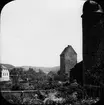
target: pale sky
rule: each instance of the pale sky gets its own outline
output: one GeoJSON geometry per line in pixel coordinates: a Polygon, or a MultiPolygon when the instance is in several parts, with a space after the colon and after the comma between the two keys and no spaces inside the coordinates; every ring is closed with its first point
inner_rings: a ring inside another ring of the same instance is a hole
{"type": "Polygon", "coordinates": [[[1,40],[1,49],[0,53],[1,57],[1,62],[11,64],[15,66],[41,66],[48,67],[59,66],[60,64],[60,55],[61,53],[67,45],[72,45],[77,54],[77,56],[78,62],[82,60],[82,21],[81,17],[82,13],[82,9],[84,1],[82,0],[17,0],[7,4],[3,9],[1,15],[1,30],[0,34],[1,40]]]}

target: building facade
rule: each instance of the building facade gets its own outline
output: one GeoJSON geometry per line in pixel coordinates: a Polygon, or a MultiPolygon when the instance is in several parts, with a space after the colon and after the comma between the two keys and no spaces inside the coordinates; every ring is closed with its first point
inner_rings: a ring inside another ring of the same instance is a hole
{"type": "Polygon", "coordinates": [[[1,65],[1,68],[0,73],[1,71],[0,75],[1,73],[0,80],[1,81],[9,81],[10,79],[9,71],[5,66],[1,65]]]}
{"type": "Polygon", "coordinates": [[[77,54],[73,48],[71,47],[73,46],[68,45],[62,52],[60,55],[60,74],[64,75],[62,74],[68,74],[69,78],[70,76],[70,69],[71,69],[76,65],[77,61],[77,54]]]}

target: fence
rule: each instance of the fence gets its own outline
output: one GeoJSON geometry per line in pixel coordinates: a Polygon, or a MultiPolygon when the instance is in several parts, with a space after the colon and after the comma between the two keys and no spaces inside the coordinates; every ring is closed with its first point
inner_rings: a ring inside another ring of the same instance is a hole
{"type": "Polygon", "coordinates": [[[25,90],[21,91],[23,90],[17,91],[12,91],[6,90],[8,91],[4,90],[4,92],[2,89],[1,94],[3,94],[3,96],[8,95],[16,95],[14,94],[18,95],[17,94],[21,97],[25,95],[26,94],[31,94],[32,95],[41,93],[39,94],[41,94],[53,92],[56,90],[54,89],[51,89],[47,90],[25,90]]]}
{"type": "Polygon", "coordinates": [[[102,91],[100,86],[90,85],[84,85],[85,91],[86,89],[87,95],[90,97],[94,97],[92,98],[96,97],[100,97],[101,95],[101,93],[102,91]]]}
{"type": "Polygon", "coordinates": [[[6,99],[9,100],[7,99],[12,99],[16,101],[16,103],[21,102],[19,103],[24,103],[24,98],[26,100],[28,96],[30,99],[34,99],[35,95],[37,94],[39,99],[42,100],[43,99],[45,94],[51,92],[56,91],[53,89],[51,90],[31,90],[17,91],[5,91],[7,90],[1,91],[2,96],[6,99]]]}
{"type": "MultiPolygon", "coordinates": [[[[86,92],[89,97],[94,97],[92,98],[96,97],[100,97],[101,95],[101,93],[102,91],[100,86],[88,85],[84,85],[84,88],[86,92]]],[[[2,89],[1,93],[6,94],[13,94],[18,93],[22,95],[28,93],[32,94],[30,93],[34,94],[38,92],[45,93],[47,92],[48,93],[52,91],[55,91],[55,89],[49,89],[45,90],[25,90],[21,91],[23,90],[17,91],[12,91],[6,90],[8,91],[4,90],[4,92],[2,89]]]]}

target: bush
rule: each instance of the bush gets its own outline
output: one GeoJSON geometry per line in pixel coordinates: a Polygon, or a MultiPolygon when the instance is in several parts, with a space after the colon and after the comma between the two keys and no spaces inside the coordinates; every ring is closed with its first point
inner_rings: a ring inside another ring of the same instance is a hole
{"type": "Polygon", "coordinates": [[[9,95],[5,96],[5,99],[9,102],[13,104],[21,104],[21,98],[19,97],[17,97],[13,95],[9,95]]]}
{"type": "Polygon", "coordinates": [[[15,84],[16,85],[13,85],[11,90],[16,90],[14,91],[18,90],[22,90],[21,89],[19,85],[15,84]]]}

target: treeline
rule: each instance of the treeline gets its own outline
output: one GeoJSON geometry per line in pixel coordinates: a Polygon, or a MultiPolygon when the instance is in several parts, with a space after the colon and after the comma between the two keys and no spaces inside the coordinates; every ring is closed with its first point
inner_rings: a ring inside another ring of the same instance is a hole
{"type": "Polygon", "coordinates": [[[1,91],[2,90],[25,90],[29,89],[27,90],[32,89],[37,89],[41,87],[42,89],[42,85],[45,84],[46,84],[47,80],[47,76],[43,71],[39,69],[39,70],[37,73],[33,68],[29,68],[29,70],[27,70],[27,71],[20,67],[20,68],[18,67],[19,68],[14,67],[16,68],[13,68],[9,70],[10,72],[10,81],[2,83],[1,91]]]}
{"type": "Polygon", "coordinates": [[[41,72],[43,71],[39,69],[39,72],[37,72],[32,68],[28,68],[30,69],[26,71],[22,68],[13,68],[10,72],[10,77],[14,83],[21,81],[32,81],[41,79],[41,80],[45,78],[46,76],[47,75],[43,72],[41,72]]]}

